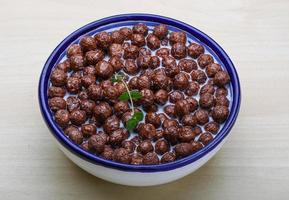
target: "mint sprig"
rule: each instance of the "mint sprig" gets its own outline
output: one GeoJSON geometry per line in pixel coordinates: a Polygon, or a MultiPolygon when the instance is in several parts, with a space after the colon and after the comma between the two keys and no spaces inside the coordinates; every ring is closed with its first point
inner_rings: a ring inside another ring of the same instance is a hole
{"type": "Polygon", "coordinates": [[[130,91],[127,84],[124,79],[125,78],[125,74],[121,72],[118,73],[114,74],[111,79],[112,82],[115,83],[123,83],[126,89],[126,92],[124,92],[120,95],[118,99],[122,101],[127,101],[129,100],[131,105],[132,115],[131,117],[125,124],[126,129],[131,130],[133,130],[141,120],[143,120],[144,114],[140,111],[135,112],[134,103],[133,105],[133,100],[137,100],[141,98],[142,96],[140,92],[136,90],[130,91]]]}

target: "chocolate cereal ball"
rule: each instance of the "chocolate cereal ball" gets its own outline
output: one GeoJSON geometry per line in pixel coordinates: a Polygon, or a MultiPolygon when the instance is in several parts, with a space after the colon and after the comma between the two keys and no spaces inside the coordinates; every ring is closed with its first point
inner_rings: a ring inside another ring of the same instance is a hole
{"type": "Polygon", "coordinates": [[[61,87],[59,87],[51,86],[48,90],[48,97],[52,98],[53,97],[64,97],[66,92],[65,88],[61,87]]]}
{"type": "Polygon", "coordinates": [[[123,59],[119,58],[121,57],[116,56],[112,56],[109,60],[109,62],[112,66],[115,72],[116,70],[116,72],[119,71],[124,68],[124,63],[123,59]]]}
{"type": "Polygon", "coordinates": [[[228,107],[224,106],[215,106],[212,111],[212,117],[214,120],[215,121],[218,123],[223,123],[227,118],[229,114],[229,110],[228,107]]]}
{"type": "Polygon", "coordinates": [[[120,94],[120,93],[115,86],[110,86],[108,87],[104,90],[103,95],[107,101],[108,100],[110,102],[114,102],[118,97],[120,94]]]}
{"type": "Polygon", "coordinates": [[[136,147],[135,143],[131,141],[126,140],[125,142],[124,140],[121,144],[122,147],[126,149],[129,153],[133,153],[136,147]]]}
{"type": "Polygon", "coordinates": [[[106,102],[100,102],[99,104],[94,107],[94,114],[97,119],[101,121],[103,121],[108,118],[108,117],[112,115],[112,109],[108,103],[106,102]]]}
{"type": "Polygon", "coordinates": [[[151,59],[151,64],[150,68],[153,69],[155,69],[159,67],[160,65],[160,61],[159,57],[155,56],[152,56],[151,59]]]}
{"type": "Polygon", "coordinates": [[[113,67],[112,66],[109,62],[103,60],[103,61],[98,62],[95,67],[97,76],[98,76],[104,79],[108,79],[109,78],[113,75],[114,71],[113,67]]]}
{"type": "Polygon", "coordinates": [[[180,100],[183,100],[184,98],[184,94],[181,92],[177,90],[172,91],[169,95],[169,100],[171,103],[175,103],[180,100]]]}
{"type": "Polygon", "coordinates": [[[205,94],[201,94],[200,98],[199,103],[201,107],[207,109],[211,108],[214,104],[214,96],[212,94],[208,93],[203,93],[205,94]]]}
{"type": "Polygon", "coordinates": [[[91,75],[96,76],[96,71],[94,66],[90,65],[88,66],[86,66],[83,70],[83,75],[91,75]]]}
{"type": "Polygon", "coordinates": [[[216,73],[214,77],[214,84],[215,84],[220,87],[224,86],[228,83],[230,82],[230,77],[227,72],[223,71],[220,71],[216,73]]]}
{"type": "Polygon", "coordinates": [[[90,150],[99,154],[103,152],[105,145],[106,141],[105,140],[101,135],[97,134],[93,135],[88,139],[88,144],[89,150],[90,150]]]}
{"type": "Polygon", "coordinates": [[[153,34],[160,39],[163,39],[167,36],[168,32],[168,27],[165,25],[164,24],[160,24],[160,25],[155,26],[153,30],[153,34]]]}
{"type": "Polygon", "coordinates": [[[203,94],[208,93],[213,95],[215,92],[215,90],[214,85],[210,84],[206,84],[203,86],[202,87],[200,91],[201,96],[203,94]]]}
{"type": "Polygon", "coordinates": [[[141,165],[143,162],[143,156],[141,154],[137,153],[133,153],[131,156],[131,160],[130,164],[137,165],[141,165]]]}
{"type": "Polygon", "coordinates": [[[153,34],[149,34],[146,39],[147,46],[152,50],[156,50],[156,49],[160,48],[160,43],[161,43],[158,37],[157,37],[153,34]]]}
{"type": "Polygon", "coordinates": [[[62,71],[66,72],[70,71],[70,63],[69,59],[66,59],[66,60],[60,63],[56,66],[56,69],[62,70],[62,71]]]}
{"type": "Polygon", "coordinates": [[[105,56],[103,51],[102,50],[96,49],[97,50],[92,50],[87,52],[85,55],[85,63],[89,65],[96,65],[99,61],[103,60],[104,56],[105,56]]]}
{"type": "Polygon", "coordinates": [[[156,130],[153,124],[147,123],[145,124],[142,126],[141,126],[139,131],[138,132],[140,137],[144,139],[152,139],[156,134],[156,130]]]}
{"type": "Polygon", "coordinates": [[[176,160],[176,156],[175,153],[171,152],[167,152],[162,156],[161,161],[161,163],[164,163],[162,164],[172,162],[176,160]]]}
{"type": "Polygon", "coordinates": [[[181,127],[179,130],[179,140],[182,142],[188,142],[192,141],[195,137],[196,136],[194,132],[191,127],[187,126],[183,126],[185,127],[181,127]]]}
{"type": "Polygon", "coordinates": [[[129,136],[129,133],[127,129],[121,128],[119,129],[118,129],[114,131],[110,134],[109,139],[110,144],[114,145],[116,146],[121,144],[122,142],[122,141],[126,140],[129,136]]]}
{"type": "Polygon", "coordinates": [[[137,34],[141,34],[145,36],[148,34],[148,28],[145,24],[141,23],[137,23],[139,24],[135,24],[132,29],[133,33],[137,34]]]}
{"type": "Polygon", "coordinates": [[[215,76],[214,75],[218,72],[222,70],[221,66],[219,64],[215,63],[212,63],[206,66],[206,70],[207,76],[211,78],[215,76]]]}
{"type": "Polygon", "coordinates": [[[139,56],[137,59],[137,64],[139,68],[145,69],[149,68],[152,64],[152,60],[150,55],[147,55],[143,56],[139,56]]]}
{"type": "Polygon", "coordinates": [[[58,110],[55,114],[55,120],[58,125],[62,127],[67,127],[69,123],[70,120],[69,113],[67,110],[61,109],[62,110],[58,110]]]}
{"type": "Polygon", "coordinates": [[[123,35],[121,31],[117,30],[116,30],[112,32],[111,35],[112,43],[122,44],[123,43],[125,39],[125,35],[123,35]]]}
{"type": "Polygon", "coordinates": [[[199,140],[202,144],[206,146],[208,144],[213,140],[213,137],[209,132],[205,132],[201,134],[199,138],[199,140]]]}
{"type": "Polygon", "coordinates": [[[140,47],[144,46],[146,42],[145,39],[144,35],[140,34],[133,34],[131,40],[131,44],[136,46],[140,47]]]}
{"type": "Polygon", "coordinates": [[[156,153],[152,152],[150,152],[146,154],[143,156],[143,164],[146,165],[154,165],[159,164],[159,159],[156,153]]]}
{"type": "Polygon", "coordinates": [[[200,84],[201,84],[205,83],[207,78],[205,73],[201,70],[192,70],[191,75],[192,80],[198,82],[200,84]]]}
{"type": "Polygon", "coordinates": [[[165,129],[172,126],[178,127],[179,124],[178,123],[175,119],[171,119],[165,118],[162,125],[163,129],[165,129]]]}
{"type": "Polygon", "coordinates": [[[119,30],[122,35],[124,36],[125,40],[130,40],[133,33],[131,29],[126,27],[124,27],[119,30]]]}
{"type": "Polygon", "coordinates": [[[112,41],[112,38],[110,34],[106,32],[99,32],[101,33],[97,33],[94,37],[96,41],[98,47],[104,50],[109,49],[107,48],[111,45],[112,41]]]}
{"type": "Polygon", "coordinates": [[[96,126],[93,124],[82,124],[81,127],[81,131],[84,136],[85,137],[89,137],[95,134],[96,134],[96,126]]]}
{"type": "Polygon", "coordinates": [[[191,154],[192,152],[192,145],[189,143],[180,143],[176,145],[174,149],[175,152],[177,157],[180,158],[186,157],[187,156],[191,154]]]}
{"type": "Polygon", "coordinates": [[[161,120],[159,116],[159,115],[154,112],[148,112],[145,117],[145,122],[148,123],[153,124],[157,129],[161,124],[161,120]]]}
{"type": "Polygon", "coordinates": [[[124,53],[123,57],[126,59],[136,59],[138,57],[139,53],[139,48],[137,46],[133,45],[129,45],[126,47],[124,47],[124,53]]]}
{"type": "Polygon", "coordinates": [[[176,116],[175,105],[167,105],[164,107],[164,111],[166,114],[167,115],[170,117],[172,117],[172,118],[176,116]]]}
{"type": "Polygon", "coordinates": [[[160,139],[159,141],[158,139],[155,145],[155,152],[160,155],[162,155],[170,150],[170,146],[168,142],[164,139],[160,139]]]}
{"type": "Polygon", "coordinates": [[[163,138],[164,132],[162,129],[161,130],[157,130],[155,137],[152,139],[155,141],[159,139],[163,138]]]}
{"type": "Polygon", "coordinates": [[[85,64],[84,63],[84,59],[82,55],[75,55],[71,57],[70,58],[70,66],[73,71],[79,71],[83,69],[85,64]]]}
{"type": "Polygon", "coordinates": [[[184,32],[171,32],[169,37],[169,41],[171,45],[176,44],[174,43],[179,43],[186,44],[187,36],[186,38],[186,33],[184,32]]]}
{"type": "Polygon", "coordinates": [[[109,46],[109,50],[108,52],[110,56],[122,57],[123,53],[123,48],[121,44],[114,43],[109,46]]]}
{"type": "Polygon", "coordinates": [[[92,100],[86,99],[84,99],[80,101],[80,106],[81,110],[84,110],[88,116],[92,116],[91,115],[93,112],[93,110],[96,105],[94,101],[92,100]]]}
{"type": "Polygon", "coordinates": [[[208,112],[202,109],[200,109],[196,111],[195,114],[197,121],[197,122],[199,125],[203,125],[207,123],[209,121],[209,117],[208,112]]]}
{"type": "Polygon", "coordinates": [[[138,67],[133,59],[127,59],[125,62],[124,71],[130,75],[134,75],[138,73],[139,71],[139,67],[138,67]]]}
{"type": "Polygon", "coordinates": [[[94,38],[90,36],[83,36],[85,37],[81,38],[80,43],[81,49],[85,52],[89,51],[97,49],[96,48],[96,42],[94,38]]]}
{"type": "Polygon", "coordinates": [[[199,66],[202,68],[204,68],[208,65],[214,62],[214,60],[212,56],[208,54],[201,54],[198,58],[197,63],[198,61],[199,66]]]}
{"type": "Polygon", "coordinates": [[[86,112],[82,110],[74,109],[76,110],[73,110],[70,114],[70,119],[71,123],[75,125],[79,125],[83,124],[86,120],[86,112]]]}
{"type": "Polygon", "coordinates": [[[197,120],[195,116],[196,115],[188,114],[186,115],[184,115],[181,120],[181,123],[185,126],[196,126],[197,122],[197,120]]]}
{"type": "Polygon", "coordinates": [[[213,134],[216,134],[218,132],[219,128],[220,127],[218,123],[212,121],[208,123],[204,126],[205,130],[213,134]]]}
{"type": "Polygon", "coordinates": [[[73,44],[69,46],[67,50],[67,57],[69,58],[76,55],[82,55],[83,53],[80,45],[78,44],[73,44]]]}
{"type": "Polygon", "coordinates": [[[141,142],[137,148],[137,151],[142,154],[144,155],[148,153],[149,152],[153,152],[154,150],[154,148],[150,140],[145,140],[141,142]]]}
{"type": "Polygon", "coordinates": [[[103,152],[100,154],[100,156],[108,160],[112,160],[113,159],[113,155],[114,151],[112,147],[109,145],[105,145],[104,148],[103,152]]]}
{"type": "Polygon", "coordinates": [[[186,72],[189,73],[193,70],[196,70],[197,68],[197,64],[194,60],[188,59],[181,59],[178,64],[178,66],[181,70],[186,72]]]}
{"type": "Polygon", "coordinates": [[[151,56],[151,50],[146,48],[147,47],[142,47],[140,48],[139,49],[139,56],[147,56],[147,55],[151,56]]]}
{"type": "Polygon", "coordinates": [[[119,129],[120,125],[120,121],[117,116],[113,115],[109,117],[105,120],[105,121],[103,125],[103,128],[106,133],[110,134],[114,131],[118,129],[119,129]]]}
{"type": "Polygon", "coordinates": [[[192,129],[196,136],[202,133],[202,129],[198,126],[196,126],[193,128],[192,129]]]}
{"type": "MultiPolygon", "coordinates": [[[[179,132],[179,128],[176,126],[172,126],[174,125],[170,126],[164,129],[164,135],[163,135],[165,139],[169,142],[171,143],[169,144],[175,145],[178,141],[179,132]]],[[[166,120],[165,121],[166,123],[166,120]]]]}
{"type": "Polygon", "coordinates": [[[176,102],[175,106],[175,110],[176,116],[177,114],[180,118],[181,117],[185,115],[190,113],[190,105],[187,100],[180,100],[176,102]]]}
{"type": "Polygon", "coordinates": [[[82,132],[81,132],[78,130],[73,130],[71,131],[70,131],[68,135],[71,140],[75,143],[79,145],[83,142],[83,137],[82,132]]]}
{"type": "Polygon", "coordinates": [[[191,57],[195,59],[199,57],[202,54],[204,54],[204,47],[199,44],[196,43],[192,43],[188,46],[187,50],[188,48],[188,55],[191,57]]]}
{"type": "Polygon", "coordinates": [[[142,97],[141,98],[139,101],[141,105],[146,106],[152,105],[154,102],[154,96],[153,92],[149,89],[142,89],[140,92],[142,97]]]}
{"type": "Polygon", "coordinates": [[[174,88],[179,90],[183,90],[187,88],[189,84],[189,81],[187,75],[181,72],[182,73],[177,74],[174,78],[173,82],[174,88]]]}
{"type": "Polygon", "coordinates": [[[103,98],[102,94],[103,96],[103,91],[100,85],[98,84],[92,84],[88,87],[87,92],[87,93],[90,99],[95,100],[93,101],[101,100],[103,98]]]}
{"type": "Polygon", "coordinates": [[[180,72],[180,70],[176,63],[175,59],[172,57],[168,56],[163,58],[162,63],[165,68],[165,72],[167,76],[172,78],[180,72]]]}
{"type": "Polygon", "coordinates": [[[223,95],[219,96],[217,96],[215,101],[215,105],[218,106],[227,106],[228,107],[230,102],[229,101],[227,97],[223,95]]]}
{"type": "Polygon", "coordinates": [[[190,96],[197,95],[200,87],[198,83],[199,82],[193,81],[191,82],[189,82],[187,89],[185,91],[186,95],[190,96]]]}
{"type": "Polygon", "coordinates": [[[174,58],[179,59],[185,58],[187,54],[187,50],[185,44],[181,43],[177,43],[173,44],[173,45],[171,49],[171,53],[174,58]]]}
{"type": "Polygon", "coordinates": [[[66,109],[66,105],[67,105],[65,100],[63,98],[59,97],[56,97],[52,98],[48,100],[48,104],[51,110],[55,112],[56,111],[63,109],[66,109]]]}
{"type": "Polygon", "coordinates": [[[192,141],[191,144],[192,148],[192,152],[196,152],[203,148],[203,146],[201,142],[196,141],[192,141]]]}
{"type": "Polygon", "coordinates": [[[67,75],[64,71],[57,69],[56,69],[52,71],[50,78],[50,80],[53,86],[55,86],[60,87],[65,85],[66,83],[67,75]]]}
{"type": "Polygon", "coordinates": [[[187,97],[186,100],[189,104],[189,106],[190,112],[191,112],[195,111],[198,107],[198,105],[199,107],[198,102],[195,98],[191,97],[187,97]]]}
{"type": "Polygon", "coordinates": [[[119,149],[115,149],[113,155],[113,160],[121,163],[126,163],[126,164],[130,163],[131,159],[131,158],[128,151],[126,149],[122,148],[117,148],[119,149]]]}
{"type": "Polygon", "coordinates": [[[95,76],[91,75],[84,75],[81,79],[81,83],[83,87],[88,88],[92,83],[93,85],[96,81],[96,80],[95,76]]]}
{"type": "Polygon", "coordinates": [[[66,85],[67,91],[74,94],[78,93],[81,89],[82,84],[81,83],[81,79],[76,77],[68,77],[67,80],[66,85]]]}
{"type": "Polygon", "coordinates": [[[160,48],[160,49],[156,51],[156,55],[159,57],[163,58],[170,55],[170,50],[167,48],[160,48]]]}
{"type": "Polygon", "coordinates": [[[157,93],[156,91],[154,95],[155,97],[155,102],[161,105],[163,105],[167,102],[168,98],[168,92],[165,90],[161,89],[157,91],[157,93]]]}
{"type": "Polygon", "coordinates": [[[85,100],[89,98],[86,90],[84,90],[80,92],[77,97],[81,100],[85,100]]]}
{"type": "Polygon", "coordinates": [[[117,116],[120,117],[126,112],[130,109],[128,104],[129,103],[124,101],[120,101],[115,103],[113,109],[114,107],[114,111],[117,116]]]}
{"type": "Polygon", "coordinates": [[[69,96],[66,100],[67,108],[69,112],[73,112],[72,111],[80,108],[80,99],[79,99],[75,96],[69,96]]]}
{"type": "Polygon", "coordinates": [[[218,88],[217,89],[215,95],[216,97],[221,96],[227,96],[228,94],[228,92],[226,88],[222,87],[218,88]]]}

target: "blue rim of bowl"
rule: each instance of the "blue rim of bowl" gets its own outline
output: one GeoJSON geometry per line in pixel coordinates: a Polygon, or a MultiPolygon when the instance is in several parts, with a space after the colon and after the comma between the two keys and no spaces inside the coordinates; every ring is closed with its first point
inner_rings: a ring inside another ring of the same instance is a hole
{"type": "Polygon", "coordinates": [[[40,109],[43,117],[49,129],[56,139],[68,150],[75,155],[84,159],[90,163],[124,171],[137,172],[155,172],[172,170],[189,164],[201,158],[216,148],[230,132],[237,118],[239,112],[241,99],[240,82],[235,67],[227,54],[215,41],[204,33],[190,25],[174,19],[158,15],[137,13],[125,14],[117,15],[101,19],[90,23],[80,28],[65,38],[53,51],[47,60],[42,71],[39,82],[38,94],[40,109]],[[170,163],[157,165],[133,165],[120,163],[104,159],[88,152],[82,149],[65,136],[54,120],[48,105],[48,101],[47,92],[50,73],[61,53],[75,40],[80,36],[85,34],[101,26],[107,25],[113,23],[122,22],[125,21],[148,21],[166,24],[179,28],[193,35],[212,49],[223,63],[231,78],[232,90],[232,95],[233,99],[230,114],[223,127],[212,142],[199,151],[187,157],[170,163]]]}

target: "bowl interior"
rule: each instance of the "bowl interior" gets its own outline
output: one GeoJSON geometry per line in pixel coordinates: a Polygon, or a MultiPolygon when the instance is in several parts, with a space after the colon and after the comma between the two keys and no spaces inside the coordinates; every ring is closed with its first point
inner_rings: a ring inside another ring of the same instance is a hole
{"type": "Polygon", "coordinates": [[[91,162],[98,164],[123,170],[134,171],[160,171],[169,170],[186,165],[202,157],[216,147],[225,137],[229,132],[235,122],[238,112],[240,104],[240,87],[238,77],[235,69],[231,61],[227,55],[219,45],[205,34],[195,28],[181,22],[168,18],[159,16],[142,14],[131,14],[129,15],[120,15],[107,18],[93,22],[81,28],[74,32],[61,42],[51,54],[46,63],[42,72],[39,85],[39,101],[42,114],[48,126],[55,137],[69,150],[73,153],[91,162]],[[125,26],[130,27],[139,22],[146,24],[151,31],[153,26],[162,23],[168,25],[170,31],[185,31],[187,34],[188,42],[197,42],[205,47],[205,53],[210,54],[214,57],[215,62],[220,64],[224,70],[228,72],[231,78],[231,83],[227,86],[228,92],[228,97],[230,100],[230,114],[225,123],[221,125],[219,132],[211,143],[199,151],[189,156],[171,163],[156,165],[142,165],[138,166],[119,163],[103,159],[97,156],[85,151],[71,141],[64,135],[62,129],[53,121],[53,114],[50,110],[48,103],[47,90],[50,84],[49,77],[52,70],[55,66],[66,58],[66,50],[68,46],[74,43],[78,43],[82,36],[87,35],[92,35],[102,31],[111,31],[125,26]]]}

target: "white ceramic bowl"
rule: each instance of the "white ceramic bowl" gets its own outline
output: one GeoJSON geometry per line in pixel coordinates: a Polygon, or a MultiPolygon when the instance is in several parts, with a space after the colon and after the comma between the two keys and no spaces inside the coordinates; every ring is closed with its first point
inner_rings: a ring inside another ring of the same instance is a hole
{"type": "Polygon", "coordinates": [[[124,14],[110,17],[95,21],[75,31],[62,41],[56,48],[49,57],[42,71],[39,83],[39,102],[42,115],[48,127],[55,138],[61,149],[65,154],[69,158],[80,167],[90,173],[100,178],[114,183],[133,186],[148,186],[166,183],[176,180],[189,174],[199,168],[211,158],[221,147],[227,138],[230,131],[236,120],[239,110],[241,98],[240,85],[237,73],[231,61],[228,56],[220,46],[212,39],[205,34],[193,27],[182,22],[169,18],[155,15],[145,14],[124,14]],[[230,115],[212,142],[199,151],[189,156],[170,163],[157,165],[138,165],[140,166],[119,163],[107,160],[85,151],[64,135],[62,130],[55,122],[51,111],[48,105],[47,91],[49,84],[49,78],[52,68],[65,57],[65,51],[70,44],[79,42],[82,35],[93,35],[97,32],[125,26],[129,26],[141,22],[151,26],[162,23],[167,24],[170,30],[181,30],[186,32],[189,40],[196,41],[206,47],[206,52],[211,54],[218,63],[229,73],[231,80],[230,86],[228,87],[229,91],[230,105],[230,115]]]}

